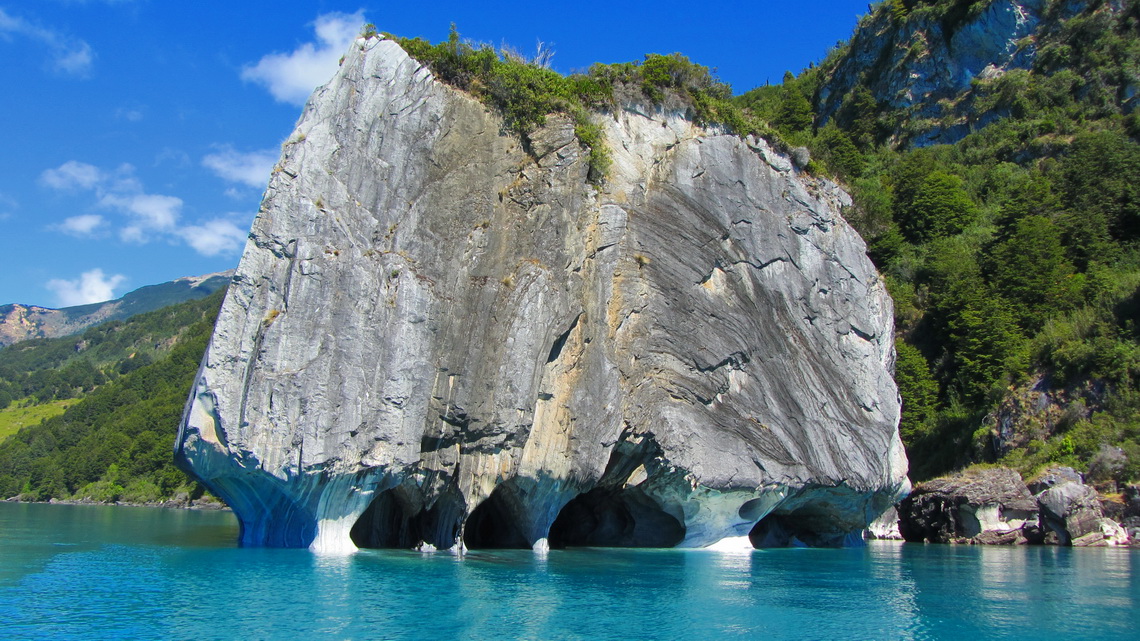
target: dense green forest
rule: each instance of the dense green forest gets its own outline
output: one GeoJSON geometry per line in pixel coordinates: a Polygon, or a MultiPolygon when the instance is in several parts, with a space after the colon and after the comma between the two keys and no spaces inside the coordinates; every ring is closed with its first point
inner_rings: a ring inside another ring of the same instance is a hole
{"type": "Polygon", "coordinates": [[[22,429],[0,442],[0,497],[21,496],[26,499],[70,498],[109,501],[153,502],[181,492],[197,497],[203,491],[174,466],[171,452],[181,412],[213,326],[225,289],[207,297],[90,328],[81,335],[23,342],[0,350],[0,386],[12,399],[5,404],[14,407],[38,406],[78,398],[59,415],[22,429]]]}

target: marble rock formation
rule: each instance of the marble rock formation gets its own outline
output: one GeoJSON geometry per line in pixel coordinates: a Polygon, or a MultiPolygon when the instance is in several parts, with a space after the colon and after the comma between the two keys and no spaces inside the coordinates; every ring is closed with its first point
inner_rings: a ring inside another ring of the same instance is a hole
{"type": "Polygon", "coordinates": [[[312,95],[276,166],[186,409],[176,448],[178,461],[227,502],[241,521],[241,543],[338,551],[369,547],[721,546],[739,544],[758,526],[766,544],[839,542],[859,533],[909,489],[898,431],[899,401],[890,373],[893,357],[892,304],[857,235],[839,214],[850,198],[832,183],[806,175],[763,141],[698,126],[683,111],[634,103],[595,116],[613,153],[613,165],[602,187],[588,183],[588,156],[567,119],[553,115],[526,143],[504,133],[502,119],[476,100],[438,81],[390,39],[357,39],[335,77],[312,95]]]}

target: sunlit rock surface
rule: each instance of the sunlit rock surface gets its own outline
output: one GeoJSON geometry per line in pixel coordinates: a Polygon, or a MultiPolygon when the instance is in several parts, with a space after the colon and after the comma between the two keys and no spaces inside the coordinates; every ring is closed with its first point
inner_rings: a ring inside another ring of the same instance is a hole
{"type": "Polygon", "coordinates": [[[552,115],[527,146],[502,132],[502,120],[472,98],[442,84],[391,40],[357,40],[333,80],[312,96],[274,172],[191,396],[177,445],[179,461],[234,507],[246,545],[307,546],[332,552],[368,547],[418,547],[709,546],[731,537],[730,546],[778,521],[771,544],[842,542],[857,534],[908,490],[892,364],[892,307],[860,239],[839,214],[850,199],[832,183],[806,176],[764,143],[697,127],[681,113],[630,104],[615,114],[598,114],[615,161],[603,188],[587,183],[587,156],[566,120],[552,115]]]}
{"type": "Polygon", "coordinates": [[[1041,541],[1038,504],[1016,471],[1006,468],[990,468],[968,471],[952,476],[935,479],[915,486],[913,493],[898,505],[899,531],[905,540],[913,542],[954,543],[1021,544],[1041,541]]]}
{"type": "MultiPolygon", "coordinates": [[[[1057,28],[1059,22],[1098,4],[1083,0],[1048,2],[1044,0],[994,0],[983,3],[958,3],[942,17],[915,2],[902,3],[909,8],[900,15],[890,9],[873,12],[861,20],[843,57],[823,82],[818,95],[818,110],[823,122],[837,114],[854,89],[865,88],[884,106],[902,112],[909,143],[919,146],[955,142],[1007,114],[987,109],[964,96],[972,90],[974,81],[995,79],[1010,71],[1031,68],[1037,56],[1037,38],[1043,33],[1057,28]]],[[[1124,9],[1120,2],[1104,3],[1104,10],[1120,13],[1124,9]]]]}
{"type": "Polygon", "coordinates": [[[1081,475],[1071,468],[1061,467],[1047,470],[1038,481],[1031,485],[1030,490],[1036,492],[1036,499],[1041,509],[1042,528],[1048,531],[1057,544],[1080,547],[1128,545],[1130,536],[1119,524],[1105,516],[1097,491],[1092,487],[1084,484],[1081,475]]]}

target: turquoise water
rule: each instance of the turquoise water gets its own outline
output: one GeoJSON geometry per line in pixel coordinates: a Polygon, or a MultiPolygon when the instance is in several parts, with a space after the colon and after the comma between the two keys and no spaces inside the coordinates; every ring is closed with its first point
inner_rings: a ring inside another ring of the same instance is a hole
{"type": "Polygon", "coordinates": [[[444,552],[430,555],[399,551],[365,551],[346,557],[319,557],[305,550],[242,549],[233,546],[238,527],[230,514],[144,508],[0,504],[0,639],[301,639],[961,639],[1135,639],[1140,631],[1140,552],[1114,549],[994,548],[884,544],[845,550],[759,550],[749,553],[591,549],[552,552],[543,560],[526,551],[471,552],[462,560],[444,552]]]}

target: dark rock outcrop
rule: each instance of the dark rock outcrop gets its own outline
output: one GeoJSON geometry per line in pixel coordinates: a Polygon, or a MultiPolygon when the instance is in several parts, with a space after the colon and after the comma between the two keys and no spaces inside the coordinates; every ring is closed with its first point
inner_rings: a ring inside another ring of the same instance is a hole
{"type": "Polygon", "coordinates": [[[1016,471],[1005,468],[973,470],[920,484],[899,506],[899,529],[905,540],[915,542],[997,544],[1039,543],[1078,546],[1116,546],[1129,544],[1130,533],[1114,520],[1106,516],[1101,498],[1093,487],[1084,484],[1082,476],[1072,468],[1058,467],[1046,471],[1026,486],[1016,471]]]}
{"type": "Polygon", "coordinates": [[[866,88],[884,108],[898,111],[910,145],[951,144],[1007,115],[1009,110],[983,110],[972,98],[975,81],[992,81],[1012,71],[1031,68],[1037,58],[1037,43],[1043,33],[1056,28],[1060,21],[1097,7],[1119,14],[1124,10],[1120,2],[1103,3],[1078,0],[1051,3],[1044,0],[995,0],[983,3],[957,2],[945,12],[932,11],[922,3],[904,2],[908,10],[898,13],[886,2],[861,20],[843,57],[833,66],[818,92],[817,109],[823,122],[835,116],[856,88],[866,88]]]}
{"type": "Polygon", "coordinates": [[[1095,489],[1083,483],[1080,475],[1071,468],[1062,467],[1049,470],[1031,486],[1037,490],[1036,499],[1041,509],[1041,527],[1055,537],[1058,544],[1075,546],[1124,545],[1128,543],[1128,535],[1120,525],[1106,517],[1095,489]]]}
{"type": "Polygon", "coordinates": [[[899,530],[905,541],[918,542],[949,543],[953,542],[1021,544],[1038,540],[1038,506],[1017,472],[1003,467],[968,471],[960,475],[932,480],[918,485],[911,494],[899,504],[899,530]]]}

